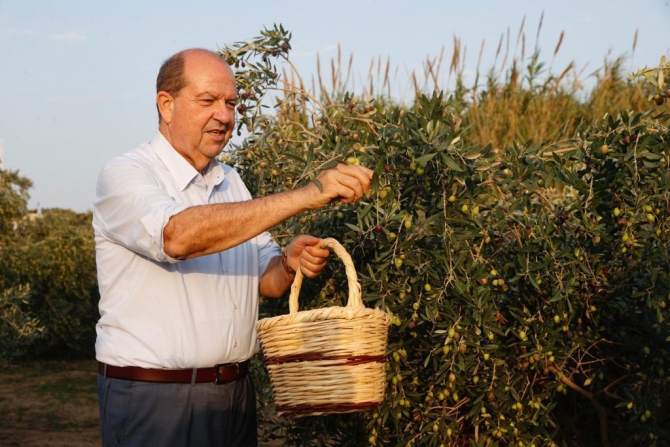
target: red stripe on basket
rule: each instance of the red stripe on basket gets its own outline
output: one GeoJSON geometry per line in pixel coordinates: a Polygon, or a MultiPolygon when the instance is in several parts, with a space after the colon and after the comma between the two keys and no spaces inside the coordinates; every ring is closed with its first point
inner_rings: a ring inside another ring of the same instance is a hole
{"type": "Polygon", "coordinates": [[[293,405],[278,405],[277,410],[282,413],[282,416],[291,416],[296,417],[307,416],[315,414],[321,415],[352,412],[375,408],[379,406],[382,402],[361,402],[359,403],[346,403],[314,405],[304,404],[292,406],[293,405]]]}
{"type": "Polygon", "coordinates": [[[315,353],[306,353],[304,354],[298,354],[282,356],[265,357],[265,363],[271,365],[296,362],[326,360],[347,360],[341,365],[349,365],[349,366],[368,363],[385,363],[385,356],[383,355],[374,356],[368,355],[353,356],[345,355],[332,356],[315,353]]]}

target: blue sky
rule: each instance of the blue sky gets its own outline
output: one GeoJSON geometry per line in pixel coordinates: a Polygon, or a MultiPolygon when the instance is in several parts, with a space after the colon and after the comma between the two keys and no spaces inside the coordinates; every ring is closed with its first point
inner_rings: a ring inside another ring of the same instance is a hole
{"type": "Polygon", "coordinates": [[[628,70],[656,65],[662,55],[670,53],[670,0],[552,0],[433,0],[397,1],[393,0],[283,1],[125,0],[0,0],[0,139],[4,147],[4,169],[17,170],[34,182],[29,206],[55,207],[84,211],[91,209],[98,172],[106,160],[152,138],[157,126],[154,98],[155,75],[162,61],[176,51],[190,47],[218,48],[233,42],[253,38],[265,27],[280,23],[293,33],[291,59],[306,80],[315,74],[317,52],[323,64],[334,58],[339,44],[345,61],[353,53],[355,73],[364,79],[372,59],[388,59],[401,80],[413,71],[423,73],[422,65],[427,57],[436,58],[444,46],[446,59],[451,58],[454,36],[467,48],[466,68],[475,69],[482,40],[486,43],[481,67],[491,68],[498,40],[510,30],[512,49],[524,16],[527,53],[537,44],[543,59],[559,73],[572,60],[585,76],[601,67],[606,58],[625,56],[628,70]],[[565,34],[560,52],[554,61],[552,55],[562,30],[565,34]],[[536,41],[537,26],[544,12],[541,34],[536,41]],[[635,54],[632,46],[636,30],[639,34],[635,54]]]}

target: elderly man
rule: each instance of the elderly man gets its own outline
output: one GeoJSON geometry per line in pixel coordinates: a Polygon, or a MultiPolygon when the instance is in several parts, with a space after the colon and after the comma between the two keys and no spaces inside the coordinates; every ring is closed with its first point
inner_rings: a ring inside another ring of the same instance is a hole
{"type": "Polygon", "coordinates": [[[360,199],[371,186],[372,170],[343,164],[319,174],[320,189],[312,182],[301,188],[261,198],[253,198],[234,169],[215,160],[229,140],[234,129],[237,92],[233,71],[217,54],[203,49],[189,49],[176,54],[164,62],[158,75],[156,101],[160,124],[155,138],[106,164],[99,175],[93,221],[100,292],[100,318],[97,326],[96,357],[99,363],[98,389],[103,445],[154,446],[256,446],[256,415],[254,387],[248,372],[250,358],[259,350],[254,327],[257,319],[259,294],[269,297],[283,297],[299,268],[308,277],[315,277],[324,267],[329,251],[317,247],[319,239],[305,235],[298,236],[282,251],[267,231],[282,221],[307,210],[319,209],[335,200],[351,203],[360,199]]]}

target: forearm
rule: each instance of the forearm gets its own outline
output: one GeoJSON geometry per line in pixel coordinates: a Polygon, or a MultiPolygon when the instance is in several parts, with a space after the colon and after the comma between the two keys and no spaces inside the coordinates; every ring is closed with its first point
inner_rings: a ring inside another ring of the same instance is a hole
{"type": "Polygon", "coordinates": [[[309,199],[309,186],[300,189],[242,202],[205,205],[191,207],[173,216],[164,229],[164,252],[175,259],[186,259],[215,253],[231,248],[252,238],[285,220],[310,208],[309,199]]]}
{"type": "Polygon", "coordinates": [[[250,239],[291,217],[307,210],[320,208],[336,200],[346,203],[352,203],[360,199],[370,186],[373,172],[363,167],[340,164],[333,168],[321,172],[317,178],[319,187],[312,181],[302,188],[244,202],[206,205],[192,207],[172,216],[163,230],[164,253],[176,259],[186,259],[210,254],[226,250],[250,239]]]}
{"type": "Polygon", "coordinates": [[[291,285],[296,275],[291,273],[284,267],[282,257],[278,256],[271,259],[264,275],[262,276],[259,287],[259,291],[261,295],[271,298],[278,298],[284,295],[291,285]]]}

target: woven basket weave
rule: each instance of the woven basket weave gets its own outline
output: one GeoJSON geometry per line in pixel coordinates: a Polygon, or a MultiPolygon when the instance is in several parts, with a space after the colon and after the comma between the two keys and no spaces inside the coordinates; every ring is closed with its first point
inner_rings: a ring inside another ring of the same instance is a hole
{"type": "Polygon", "coordinates": [[[361,290],[351,258],[344,248],[333,238],[321,239],[319,245],[335,252],[345,265],[349,290],[347,307],[332,307],[298,312],[298,301],[303,275],[298,271],[292,285],[289,300],[289,314],[260,320],[256,326],[270,378],[273,396],[279,415],[296,417],[355,412],[376,407],[382,402],[386,385],[385,374],[385,361],[389,319],[388,315],[379,309],[369,309],[364,306],[361,297],[361,290]]]}

